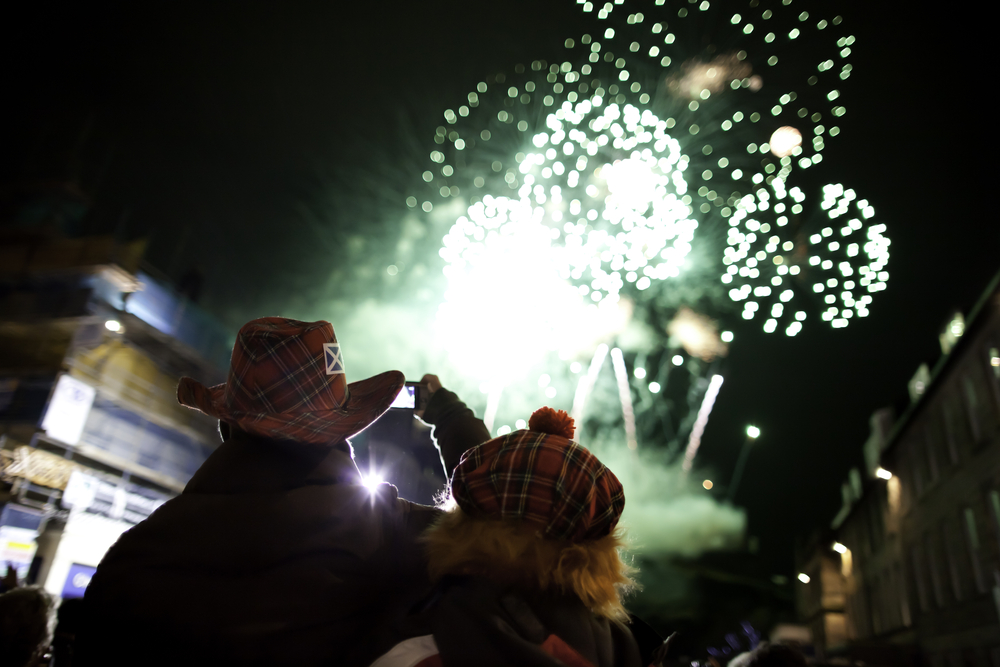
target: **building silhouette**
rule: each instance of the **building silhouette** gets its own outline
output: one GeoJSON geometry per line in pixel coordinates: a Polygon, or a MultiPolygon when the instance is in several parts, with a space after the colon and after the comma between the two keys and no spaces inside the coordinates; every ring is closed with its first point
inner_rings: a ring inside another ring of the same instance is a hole
{"type": "Polygon", "coordinates": [[[825,656],[843,656],[880,664],[927,664],[933,667],[1000,667],[1000,278],[998,274],[966,319],[958,313],[947,323],[940,337],[942,355],[932,370],[922,364],[909,384],[910,403],[895,420],[890,409],[873,414],[871,435],[864,447],[865,471],[854,470],[843,487],[844,505],[828,530],[815,536],[796,554],[801,575],[796,597],[800,619],[811,627],[814,643],[825,656]]]}

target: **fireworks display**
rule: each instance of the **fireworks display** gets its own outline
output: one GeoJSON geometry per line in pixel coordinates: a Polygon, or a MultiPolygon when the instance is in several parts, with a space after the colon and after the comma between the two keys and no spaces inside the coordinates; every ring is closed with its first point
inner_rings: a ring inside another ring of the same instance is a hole
{"type": "Polygon", "coordinates": [[[853,190],[845,190],[841,184],[825,185],[818,211],[809,216],[804,215],[805,194],[796,186],[786,191],[783,180],[776,178],[766,187],[742,198],[729,220],[731,226],[723,262],[727,267],[721,281],[734,285],[729,293],[731,300],[743,303],[743,318],[748,320],[760,315],[765,319],[763,329],[770,334],[781,326],[787,335],[794,336],[802,329],[809,304],[821,302],[821,319],[836,328],[845,327],[853,316],[865,317],[874,294],[884,289],[888,274],[884,269],[888,258],[889,239],[882,235],[886,225],[870,223],[875,211],[866,200],[859,200],[853,190]]]}
{"type": "MultiPolygon", "coordinates": [[[[841,88],[852,73],[850,58],[854,37],[843,28],[843,18],[794,9],[792,0],[772,4],[752,0],[737,11],[705,0],[577,3],[595,22],[588,33],[565,40],[562,62],[534,61],[485,78],[456,107],[444,111],[444,124],[436,129],[424,197],[409,196],[408,206],[428,212],[444,203],[460,209],[440,251],[450,285],[437,319],[456,354],[496,388],[556,352],[562,360],[584,359],[625,328],[639,294],[684,276],[695,244],[714,247],[721,282],[744,319],[760,321],[764,332],[796,336],[813,319],[842,329],[855,317],[865,317],[875,294],[886,288],[889,240],[870,203],[836,181],[816,189],[813,173],[841,132],[838,121],[846,112],[841,88]],[[505,331],[484,332],[481,325],[497,312],[514,313],[530,328],[530,343],[516,359],[488,360],[478,350],[504,344],[505,331]]],[[[636,441],[631,401],[621,401],[630,447],[636,441]]],[[[624,398],[625,360],[618,351],[613,357],[619,391],[624,398]]],[[[705,363],[688,371],[703,374],[714,355],[697,354],[705,363]]]]}

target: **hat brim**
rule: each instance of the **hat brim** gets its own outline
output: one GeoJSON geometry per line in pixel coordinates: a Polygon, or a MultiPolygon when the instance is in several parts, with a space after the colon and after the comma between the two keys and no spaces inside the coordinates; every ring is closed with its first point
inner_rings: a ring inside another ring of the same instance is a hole
{"type": "Polygon", "coordinates": [[[180,404],[237,426],[241,429],[259,436],[318,444],[332,443],[361,432],[387,411],[405,383],[405,376],[400,371],[389,371],[348,385],[348,402],[343,409],[295,413],[259,414],[227,410],[225,403],[226,383],[208,387],[189,377],[181,378],[177,391],[177,399],[180,404]]]}

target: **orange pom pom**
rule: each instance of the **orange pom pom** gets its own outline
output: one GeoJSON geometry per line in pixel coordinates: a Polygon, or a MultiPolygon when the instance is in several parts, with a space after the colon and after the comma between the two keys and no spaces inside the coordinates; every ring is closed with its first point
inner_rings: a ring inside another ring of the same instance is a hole
{"type": "Polygon", "coordinates": [[[555,410],[549,407],[542,407],[533,413],[528,424],[529,430],[564,437],[571,440],[575,432],[575,423],[572,417],[566,412],[562,410],[555,410]]]}

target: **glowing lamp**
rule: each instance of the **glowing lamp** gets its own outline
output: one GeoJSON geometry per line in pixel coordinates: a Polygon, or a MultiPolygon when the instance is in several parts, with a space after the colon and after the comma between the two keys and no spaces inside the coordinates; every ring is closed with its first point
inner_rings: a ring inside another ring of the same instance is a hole
{"type": "Polygon", "coordinates": [[[121,329],[121,325],[119,321],[111,319],[105,322],[106,329],[112,332],[119,332],[121,329]]]}
{"type": "Polygon", "coordinates": [[[840,554],[844,554],[848,549],[846,546],[838,542],[833,542],[832,549],[840,554]]]}
{"type": "Polygon", "coordinates": [[[771,153],[777,157],[784,157],[792,155],[795,149],[801,146],[802,142],[802,137],[800,132],[796,128],[789,126],[784,126],[774,131],[769,142],[771,153]]]}
{"type": "Polygon", "coordinates": [[[803,573],[799,573],[797,577],[799,581],[805,584],[809,583],[811,579],[810,578],[807,574],[803,573]]]}
{"type": "Polygon", "coordinates": [[[707,479],[705,480],[704,480],[702,485],[704,489],[708,490],[712,489],[714,485],[712,481],[707,479]]]}
{"type": "Polygon", "coordinates": [[[755,439],[759,437],[760,433],[760,429],[752,425],[747,427],[746,432],[748,438],[755,439]]]}
{"type": "Polygon", "coordinates": [[[893,473],[883,468],[879,467],[876,471],[876,476],[881,479],[885,480],[889,480],[893,477],[893,473]]]}

